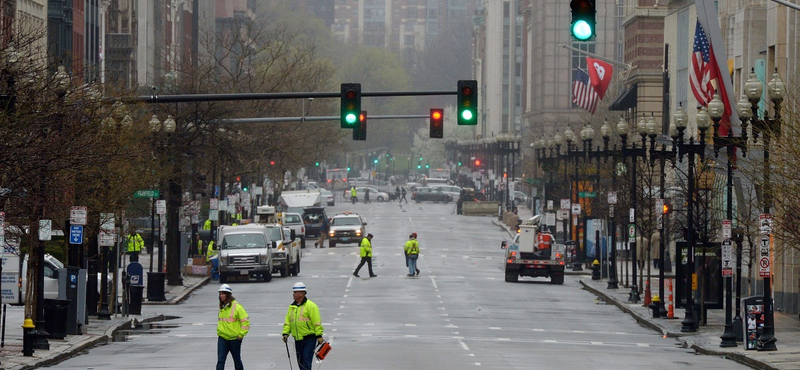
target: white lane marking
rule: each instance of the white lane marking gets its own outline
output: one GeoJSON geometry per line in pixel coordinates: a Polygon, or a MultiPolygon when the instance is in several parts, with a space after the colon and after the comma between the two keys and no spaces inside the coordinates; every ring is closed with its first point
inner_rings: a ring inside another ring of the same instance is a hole
{"type": "Polygon", "coordinates": [[[590,342],[590,344],[595,345],[603,345],[603,342],[590,342]]]}
{"type": "Polygon", "coordinates": [[[546,330],[542,329],[532,329],[534,331],[539,332],[543,332],[546,330]]]}
{"type": "Polygon", "coordinates": [[[373,326],[376,324],[374,323],[365,323],[362,325],[367,326],[373,326]]]}
{"type": "Polygon", "coordinates": [[[544,340],[545,343],[557,343],[557,341],[555,340],[544,340]]]}
{"type": "Polygon", "coordinates": [[[339,308],[342,309],[346,307],[344,305],[340,305],[339,308]]]}
{"type": "Polygon", "coordinates": [[[475,362],[476,367],[477,366],[481,366],[481,363],[479,362],[475,362]]]}
{"type": "Polygon", "coordinates": [[[404,326],[409,327],[415,327],[418,325],[414,324],[404,324],[404,326]]]}
{"type": "Polygon", "coordinates": [[[346,294],[342,296],[344,297],[342,298],[346,298],[349,296],[346,294]]]}
{"type": "Polygon", "coordinates": [[[475,357],[475,354],[474,353],[470,353],[469,356],[474,357],[475,357]]]}
{"type": "Polygon", "coordinates": [[[348,278],[348,284],[347,282],[346,288],[350,288],[353,281],[354,276],[350,276],[349,280],[348,278]]]}
{"type": "Polygon", "coordinates": [[[646,343],[637,343],[636,345],[639,347],[650,347],[650,345],[646,343]]]}
{"type": "MultiPolygon", "coordinates": [[[[432,283],[434,288],[437,289],[438,289],[438,287],[436,281],[434,277],[430,277],[432,283]]],[[[440,295],[439,297],[441,297],[440,295]]]]}
{"type": "Polygon", "coordinates": [[[511,339],[509,338],[497,338],[498,341],[511,341],[511,339]]]}
{"type": "Polygon", "coordinates": [[[495,280],[495,277],[489,277],[486,279],[491,280],[495,280]]]}
{"type": "Polygon", "coordinates": [[[465,276],[457,276],[458,279],[465,279],[465,276]]]}
{"type": "Polygon", "coordinates": [[[501,327],[489,327],[490,330],[501,330],[501,327]]]}
{"type": "Polygon", "coordinates": [[[416,338],[419,336],[417,335],[405,335],[406,338],[416,338]]]}
{"type": "Polygon", "coordinates": [[[347,302],[344,300],[341,301],[342,305],[343,304],[347,302]]]}
{"type": "Polygon", "coordinates": [[[451,324],[449,324],[445,327],[452,328],[458,328],[458,326],[451,324]]]}
{"type": "Polygon", "coordinates": [[[461,344],[462,347],[465,351],[469,351],[470,350],[468,346],[464,343],[462,339],[461,340],[460,338],[456,340],[461,344]]]}
{"type": "Polygon", "coordinates": [[[373,335],[371,334],[361,334],[361,336],[371,337],[373,335]]]}
{"type": "Polygon", "coordinates": [[[192,326],[202,326],[205,324],[203,323],[193,323],[192,326]]]}

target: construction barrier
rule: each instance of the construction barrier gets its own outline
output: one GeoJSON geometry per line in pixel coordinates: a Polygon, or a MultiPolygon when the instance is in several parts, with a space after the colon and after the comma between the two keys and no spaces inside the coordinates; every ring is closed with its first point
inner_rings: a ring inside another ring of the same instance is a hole
{"type": "Polygon", "coordinates": [[[674,318],[674,308],[673,285],[673,279],[667,279],[668,284],[667,301],[667,318],[674,318]]]}
{"type": "Polygon", "coordinates": [[[495,202],[486,202],[470,201],[462,202],[462,214],[465,215],[493,216],[498,216],[498,211],[499,203],[495,202]]]}

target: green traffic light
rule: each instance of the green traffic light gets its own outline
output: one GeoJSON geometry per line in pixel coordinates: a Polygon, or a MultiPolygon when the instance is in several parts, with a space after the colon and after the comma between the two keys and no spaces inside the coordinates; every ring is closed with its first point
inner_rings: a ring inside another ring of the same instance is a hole
{"type": "Polygon", "coordinates": [[[352,169],[349,167],[348,166],[346,170],[349,171],[352,169]]]}
{"type": "Polygon", "coordinates": [[[575,38],[582,41],[590,39],[592,36],[593,32],[592,28],[587,21],[583,20],[579,20],[574,22],[572,26],[572,33],[575,38]]]}
{"type": "Polygon", "coordinates": [[[319,166],[321,164],[319,162],[315,162],[315,166],[319,166]]]}
{"type": "Polygon", "coordinates": [[[421,165],[418,165],[417,168],[420,169],[421,169],[421,165]]]}
{"type": "Polygon", "coordinates": [[[458,166],[462,166],[462,162],[459,161],[458,164],[458,166]]]}
{"type": "Polygon", "coordinates": [[[355,123],[357,118],[355,114],[353,113],[348,113],[345,117],[346,122],[351,125],[355,123]]]}
{"type": "Polygon", "coordinates": [[[463,110],[461,114],[461,115],[463,119],[468,121],[473,119],[473,115],[471,111],[469,110],[463,110]]]}
{"type": "Polygon", "coordinates": [[[377,164],[378,163],[378,159],[375,159],[374,162],[375,163],[377,164]]]}

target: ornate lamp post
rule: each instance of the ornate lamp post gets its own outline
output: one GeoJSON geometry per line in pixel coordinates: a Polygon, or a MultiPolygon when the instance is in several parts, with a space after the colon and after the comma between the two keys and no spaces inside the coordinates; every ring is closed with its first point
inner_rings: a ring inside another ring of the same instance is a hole
{"type": "Polygon", "coordinates": [[[694,277],[694,255],[695,233],[694,217],[695,209],[694,194],[696,190],[695,177],[695,155],[699,155],[702,162],[705,148],[705,133],[709,126],[710,117],[705,107],[701,108],[696,117],[696,123],[700,133],[698,142],[694,142],[694,136],[690,136],[687,143],[684,138],[688,117],[681,106],[673,117],[678,132],[677,141],[674,145],[678,152],[678,158],[681,162],[684,155],[688,156],[687,171],[688,190],[687,199],[687,252],[686,285],[686,300],[685,317],[682,323],[681,332],[696,332],[698,324],[694,312],[694,299],[692,289],[692,284],[694,277]]]}
{"type": "MultiPolygon", "coordinates": [[[[718,156],[719,150],[724,146],[727,150],[727,219],[730,223],[733,219],[732,210],[733,165],[732,163],[735,159],[735,147],[744,145],[734,142],[732,126],[728,127],[727,134],[724,138],[719,134],[720,122],[724,114],[725,106],[718,95],[714,94],[712,101],[708,105],[709,113],[713,121],[713,132],[715,155],[718,156]]],[[[725,280],[725,317],[724,332],[721,336],[721,342],[720,347],[737,347],[736,337],[733,332],[732,317],[732,276],[722,276],[725,280]]],[[[730,249],[731,240],[727,237],[722,243],[728,243],[730,249]]],[[[746,135],[746,126],[743,125],[743,135],[746,135]]]]}
{"type": "MultiPolygon", "coordinates": [[[[628,124],[621,118],[617,126],[617,130],[622,142],[621,149],[624,157],[631,157],[631,213],[632,217],[631,224],[635,227],[635,215],[637,195],[637,165],[638,157],[646,157],[646,148],[647,126],[643,116],[637,125],[637,130],[641,137],[642,143],[642,147],[637,147],[636,142],[632,143],[631,149],[627,147],[628,135],[628,124]]],[[[638,303],[640,299],[639,290],[637,283],[637,243],[635,237],[633,242],[629,243],[629,247],[632,259],[632,279],[631,288],[628,301],[632,303],[638,303]]]]}
{"type": "MultiPolygon", "coordinates": [[[[735,274],[736,278],[735,301],[735,312],[732,324],[733,331],[736,342],[743,341],[743,321],[741,315],[741,294],[742,276],[741,272],[742,264],[742,254],[743,230],[740,226],[733,230],[734,241],[736,242],[736,270],[735,274]]],[[[746,149],[747,143],[746,137],[747,133],[746,125],[752,116],[750,108],[750,101],[744,95],[737,105],[737,109],[738,115],[742,121],[742,144],[746,149]]],[[[732,191],[730,187],[728,197],[732,198],[732,191]]]]}
{"type": "MultiPolygon", "coordinates": [[[[609,234],[611,235],[610,248],[610,261],[609,278],[607,284],[607,289],[618,289],[616,246],[616,228],[614,214],[614,204],[609,204],[609,234]]],[[[600,131],[603,141],[603,151],[607,157],[610,156],[614,159],[612,166],[612,189],[616,190],[616,159],[618,156],[617,150],[609,151],[609,143],[612,132],[611,126],[606,119],[600,131]]]]}

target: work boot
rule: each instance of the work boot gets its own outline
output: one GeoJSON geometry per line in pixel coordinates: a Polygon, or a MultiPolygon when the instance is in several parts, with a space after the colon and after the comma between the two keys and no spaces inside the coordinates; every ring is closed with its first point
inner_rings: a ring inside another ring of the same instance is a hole
{"type": "Polygon", "coordinates": [[[315,248],[318,248],[319,243],[317,242],[314,243],[315,248]]]}
{"type": "Polygon", "coordinates": [[[416,269],[416,275],[418,276],[420,274],[420,270],[418,269],[416,269]]]}
{"type": "Polygon", "coordinates": [[[360,277],[358,274],[354,273],[353,272],[353,276],[358,277],[360,277]]]}

